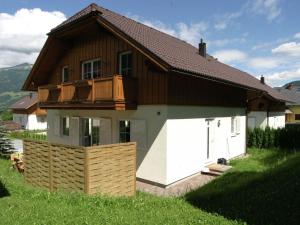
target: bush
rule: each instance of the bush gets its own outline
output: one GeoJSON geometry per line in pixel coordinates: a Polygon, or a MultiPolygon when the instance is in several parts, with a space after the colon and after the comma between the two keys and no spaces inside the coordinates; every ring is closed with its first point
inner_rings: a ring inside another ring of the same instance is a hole
{"type": "Polygon", "coordinates": [[[248,139],[247,141],[248,147],[253,147],[261,149],[262,148],[278,148],[290,150],[299,150],[300,148],[300,126],[288,126],[284,128],[273,129],[268,127],[264,128],[266,129],[256,128],[252,129],[254,130],[248,129],[248,139]]]}

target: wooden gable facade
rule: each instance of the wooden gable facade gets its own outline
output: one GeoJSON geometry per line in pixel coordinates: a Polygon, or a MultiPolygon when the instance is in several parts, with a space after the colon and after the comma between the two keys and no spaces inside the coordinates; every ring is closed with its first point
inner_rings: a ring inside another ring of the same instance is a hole
{"type": "Polygon", "coordinates": [[[117,35],[96,23],[90,23],[90,25],[80,26],[70,30],[62,31],[53,37],[48,37],[54,39],[59,45],[47,49],[48,53],[47,59],[37,59],[41,61],[45,61],[54,60],[49,65],[43,64],[45,68],[39,69],[44,74],[39,74],[40,78],[36,78],[35,86],[38,87],[39,103],[42,108],[86,108],[109,109],[125,110],[126,109],[136,109],[137,105],[161,104],[178,105],[225,106],[238,107],[246,107],[247,91],[239,87],[226,84],[197,77],[189,76],[165,70],[129,42],[117,35]],[[82,65],[84,62],[98,58],[101,62],[101,76],[95,79],[85,80],[82,79],[82,65]],[[124,52],[130,52],[132,56],[132,74],[129,78],[119,74],[119,55],[124,52]],[[63,82],[62,77],[62,72],[64,67],[68,67],[68,81],[63,82]],[[62,48],[61,53],[50,57],[52,51],[57,51],[57,48],[62,48]]]}

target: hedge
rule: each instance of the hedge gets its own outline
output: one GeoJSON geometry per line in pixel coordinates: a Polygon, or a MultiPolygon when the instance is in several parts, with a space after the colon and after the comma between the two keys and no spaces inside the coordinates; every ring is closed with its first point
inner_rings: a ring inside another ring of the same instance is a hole
{"type": "Polygon", "coordinates": [[[300,150],[300,127],[298,126],[288,126],[284,128],[273,129],[268,127],[264,128],[266,129],[256,128],[252,129],[248,129],[248,136],[247,143],[248,147],[263,148],[277,148],[289,150],[300,150]]]}

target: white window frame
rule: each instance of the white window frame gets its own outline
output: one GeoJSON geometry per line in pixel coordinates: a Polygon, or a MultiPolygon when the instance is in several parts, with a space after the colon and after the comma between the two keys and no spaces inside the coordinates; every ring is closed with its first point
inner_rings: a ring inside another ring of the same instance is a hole
{"type": "Polygon", "coordinates": [[[235,117],[231,117],[231,134],[232,136],[236,136],[236,135],[240,134],[241,127],[240,116],[233,116],[235,117]]]}
{"type": "MultiPolygon", "coordinates": [[[[65,69],[69,69],[68,66],[64,66],[64,67],[62,67],[62,81],[64,83],[64,82],[68,82],[70,80],[68,79],[68,81],[65,81],[64,76],[65,76],[65,73],[64,73],[65,72],[65,69]]],[[[69,76],[69,70],[68,70],[68,76],[69,76]]],[[[68,78],[70,78],[68,77],[68,78]]]]}
{"type": "MultiPolygon", "coordinates": [[[[94,59],[85,61],[84,60],[81,64],[81,72],[82,74],[81,79],[84,80],[85,80],[84,75],[84,65],[90,63],[91,63],[91,79],[94,79],[93,69],[93,65],[95,61],[100,61],[101,70],[100,71],[100,78],[102,75],[102,67],[103,69],[102,60],[99,58],[94,59]]],[[[97,78],[99,78],[98,76],[97,78]]]]}
{"type": "MultiPolygon", "coordinates": [[[[121,70],[122,64],[121,60],[122,62],[122,56],[124,55],[131,54],[132,56],[132,51],[126,51],[124,52],[119,53],[119,60],[118,58],[119,62],[119,72],[118,70],[119,74],[119,75],[123,75],[121,74],[122,68],[121,70]]],[[[131,69],[132,72],[132,64],[130,69],[131,69]]]]}

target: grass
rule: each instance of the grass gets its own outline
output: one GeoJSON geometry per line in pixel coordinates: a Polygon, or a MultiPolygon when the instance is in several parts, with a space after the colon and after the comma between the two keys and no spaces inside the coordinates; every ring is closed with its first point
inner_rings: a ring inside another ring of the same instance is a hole
{"type": "Polygon", "coordinates": [[[42,132],[46,132],[45,131],[37,130],[30,131],[26,130],[24,131],[16,131],[9,133],[9,137],[13,139],[25,139],[41,141],[47,141],[47,135],[42,132]]]}
{"type": "Polygon", "coordinates": [[[205,186],[186,195],[186,200],[196,207],[211,213],[216,213],[230,219],[234,219],[244,221],[250,224],[299,224],[300,218],[300,153],[291,154],[277,150],[262,150],[252,149],[250,151],[251,157],[241,160],[236,160],[231,163],[235,167],[228,173],[205,186]]]}
{"type": "Polygon", "coordinates": [[[300,220],[299,194],[300,186],[300,153],[290,154],[273,150],[254,150],[250,150],[251,157],[231,162],[234,168],[228,173],[205,186],[180,198],[162,198],[139,192],[134,198],[111,198],[103,196],[87,196],[80,194],[59,192],[51,193],[24,184],[22,176],[11,170],[7,161],[0,159],[0,218],[1,224],[102,224],[247,224],[297,224],[300,220]]]}
{"type": "Polygon", "coordinates": [[[226,219],[220,216],[209,213],[192,206],[182,198],[161,198],[142,193],[137,193],[136,197],[130,198],[112,198],[100,196],[89,197],[82,194],[58,192],[52,193],[34,188],[24,184],[22,176],[11,170],[7,161],[0,160],[0,197],[0,224],[45,224],[49,225],[54,224],[122,224],[239,224],[238,222],[226,219]]]}

